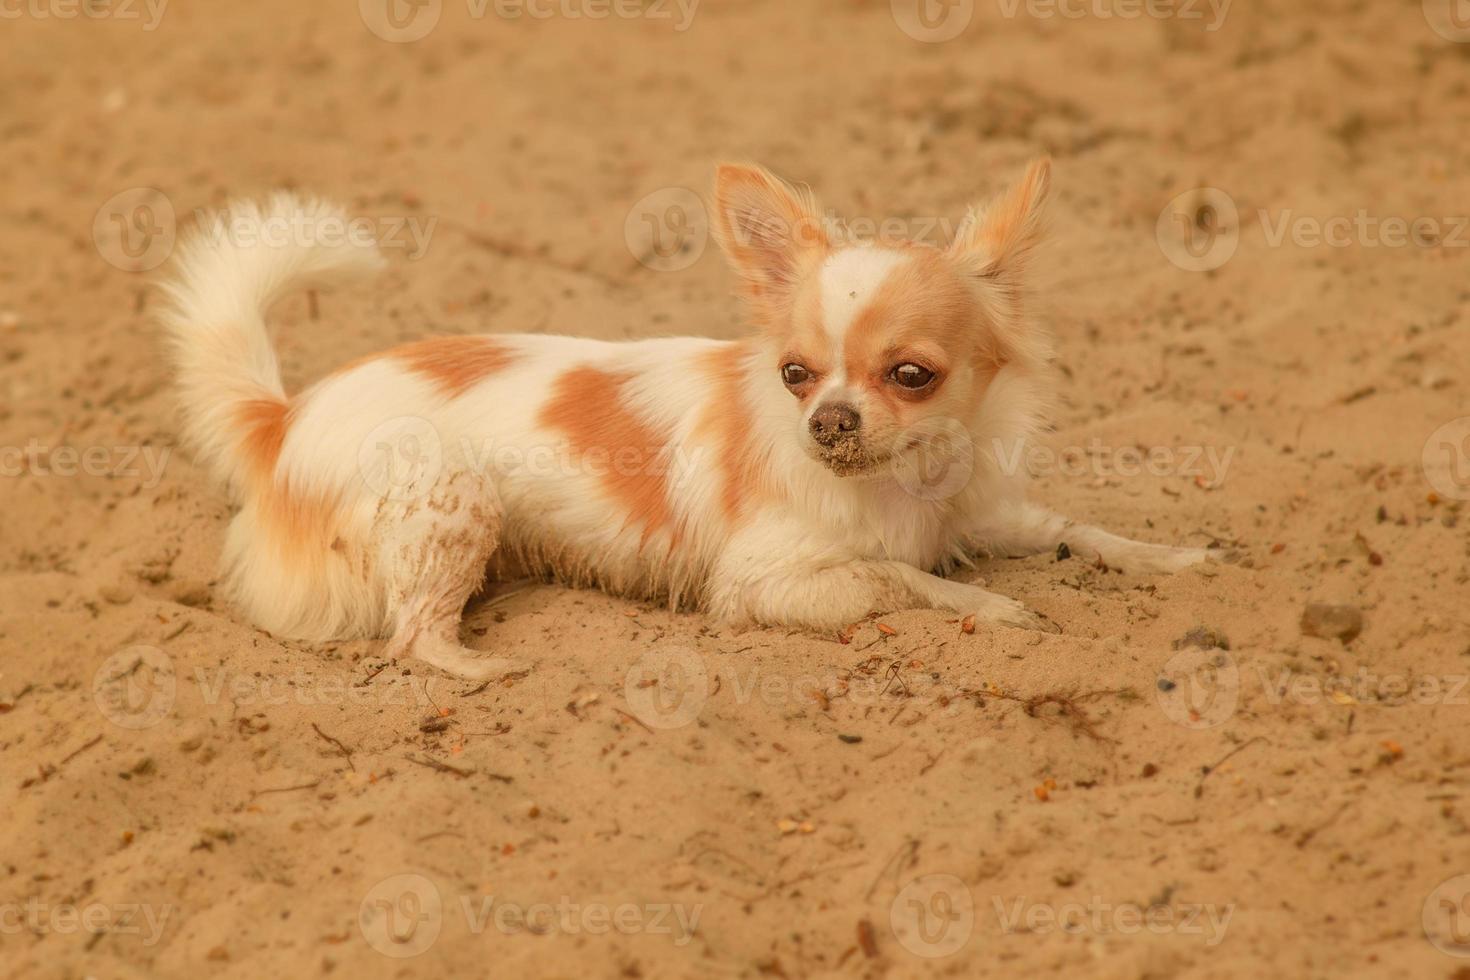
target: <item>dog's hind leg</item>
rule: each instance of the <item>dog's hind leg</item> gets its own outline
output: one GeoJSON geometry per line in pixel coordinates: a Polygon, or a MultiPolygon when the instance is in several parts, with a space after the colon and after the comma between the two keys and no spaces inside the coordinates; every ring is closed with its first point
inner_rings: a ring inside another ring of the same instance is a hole
{"type": "Polygon", "coordinates": [[[433,485],[405,500],[384,502],[376,530],[387,589],[388,611],[394,625],[385,653],[391,657],[413,657],[449,674],[473,680],[499,677],[517,670],[517,663],[507,658],[486,656],[460,645],[459,628],[465,603],[483,584],[488,562],[499,543],[501,528],[501,506],[493,484],[484,476],[467,469],[443,474],[433,485]]]}

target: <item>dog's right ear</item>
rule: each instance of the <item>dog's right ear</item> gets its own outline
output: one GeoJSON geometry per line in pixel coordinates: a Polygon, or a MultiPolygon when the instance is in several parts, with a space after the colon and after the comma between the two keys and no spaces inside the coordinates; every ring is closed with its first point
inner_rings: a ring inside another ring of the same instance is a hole
{"type": "Polygon", "coordinates": [[[714,230],[721,246],[754,301],[771,312],[789,301],[799,278],[828,252],[829,241],[819,208],[809,192],[794,187],[760,167],[723,164],[716,174],[714,230]]]}

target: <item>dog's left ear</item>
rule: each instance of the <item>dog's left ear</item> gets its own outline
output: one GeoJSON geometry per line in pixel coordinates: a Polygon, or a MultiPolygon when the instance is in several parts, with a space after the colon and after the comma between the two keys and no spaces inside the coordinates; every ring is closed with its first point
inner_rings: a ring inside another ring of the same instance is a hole
{"type": "Polygon", "coordinates": [[[972,208],[958,230],[948,250],[976,277],[1014,288],[1020,284],[1028,260],[1041,238],[1042,225],[1041,216],[1050,185],[1050,160],[1042,157],[1031,164],[1020,181],[982,208],[972,208]]]}

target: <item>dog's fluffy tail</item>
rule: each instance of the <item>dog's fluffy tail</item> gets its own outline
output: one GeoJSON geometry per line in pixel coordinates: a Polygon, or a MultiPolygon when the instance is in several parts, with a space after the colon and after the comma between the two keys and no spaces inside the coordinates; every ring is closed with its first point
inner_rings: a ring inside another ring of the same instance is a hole
{"type": "Polygon", "coordinates": [[[348,221],[338,208],[320,201],[278,193],[263,205],[240,201],[219,214],[205,218],[180,247],[173,277],[160,284],[168,302],[159,318],[168,335],[183,405],[184,438],[211,473],[238,494],[261,463],[274,467],[289,404],[263,318],[271,305],[289,293],[303,289],[329,286],[373,272],[383,264],[377,248],[348,235],[348,221]]]}

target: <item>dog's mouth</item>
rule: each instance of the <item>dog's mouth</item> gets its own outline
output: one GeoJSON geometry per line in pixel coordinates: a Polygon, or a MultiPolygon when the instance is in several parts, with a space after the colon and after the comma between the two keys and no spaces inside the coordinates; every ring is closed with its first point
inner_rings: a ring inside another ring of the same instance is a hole
{"type": "Polygon", "coordinates": [[[848,477],[868,475],[881,468],[888,461],[888,456],[876,454],[865,448],[857,438],[839,440],[830,445],[816,445],[812,447],[813,455],[837,476],[848,477]]]}

